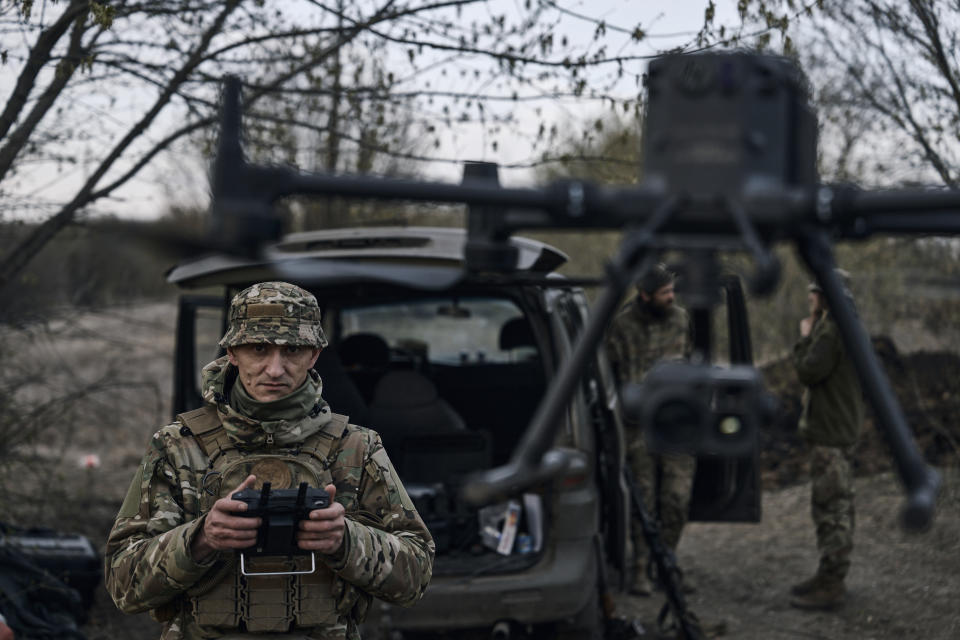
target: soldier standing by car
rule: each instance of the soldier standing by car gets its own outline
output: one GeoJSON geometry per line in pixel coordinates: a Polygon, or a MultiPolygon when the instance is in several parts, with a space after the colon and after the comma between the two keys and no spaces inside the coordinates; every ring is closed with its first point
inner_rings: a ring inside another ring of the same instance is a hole
{"type": "MultiPolygon", "coordinates": [[[[816,283],[808,287],[809,315],[800,321],[800,340],[794,345],[793,362],[800,380],[805,386],[799,432],[809,449],[810,471],[812,483],[811,508],[820,556],[818,569],[814,576],[793,586],[791,604],[802,609],[832,609],[842,604],[845,596],[844,580],[850,566],[854,528],[854,496],[852,466],[852,450],[858,438],[863,418],[863,398],[854,366],[848,356],[821,289],[816,283]]],[[[846,286],[849,276],[845,271],[837,270],[846,286]]]]}
{"type": "Polygon", "coordinates": [[[220,343],[228,352],[202,370],[203,408],[183,414],[153,436],[108,538],[105,555],[107,587],[118,607],[129,614],[147,610],[164,625],[163,639],[270,637],[296,639],[359,638],[358,627],[373,597],[408,606],[420,599],[431,577],[435,543],[410,500],[375,432],[347,423],[346,417],[335,414],[321,396],[322,382],[312,368],[325,342],[317,299],[301,288],[281,281],[255,284],[234,296],[230,308],[230,326],[220,343]],[[290,571],[293,561],[286,557],[253,558],[263,576],[241,572],[235,552],[255,544],[260,518],[234,516],[247,505],[230,497],[237,489],[258,488],[268,480],[274,490],[296,486],[301,482],[325,488],[331,499],[330,507],[311,511],[296,534],[298,548],[315,553],[317,567],[313,573],[269,575],[269,571],[290,571]]]}
{"type": "MultiPolygon", "coordinates": [[[[620,311],[613,321],[606,339],[606,350],[619,384],[638,383],[658,361],[688,358],[691,350],[690,324],[687,312],[675,302],[675,275],[662,264],[658,264],[639,282],[637,296],[620,311]]],[[[645,504],[658,523],[662,542],[675,551],[687,518],[696,462],[693,456],[682,454],[652,454],[648,450],[639,426],[628,422],[628,463],[645,504]]],[[[648,570],[648,549],[638,520],[634,519],[631,527],[635,558],[635,574],[631,592],[637,595],[649,595],[653,592],[648,570]]]]}

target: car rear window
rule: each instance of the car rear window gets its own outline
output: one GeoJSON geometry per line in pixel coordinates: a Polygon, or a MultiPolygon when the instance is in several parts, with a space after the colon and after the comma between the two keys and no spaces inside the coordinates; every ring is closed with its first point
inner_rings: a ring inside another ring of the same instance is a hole
{"type": "Polygon", "coordinates": [[[341,311],[342,338],[357,333],[374,333],[382,337],[392,349],[401,350],[407,349],[419,351],[430,363],[468,366],[479,364],[513,362],[535,358],[537,353],[529,329],[517,331],[518,326],[528,327],[522,311],[512,300],[492,297],[470,297],[452,298],[437,297],[396,303],[347,307],[341,311]]]}

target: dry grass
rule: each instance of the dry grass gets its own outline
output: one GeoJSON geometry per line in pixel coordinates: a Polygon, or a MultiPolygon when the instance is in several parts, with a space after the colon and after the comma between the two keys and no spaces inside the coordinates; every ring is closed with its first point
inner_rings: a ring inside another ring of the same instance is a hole
{"type": "Polygon", "coordinates": [[[65,315],[21,329],[5,328],[2,336],[4,347],[3,387],[13,390],[3,414],[3,425],[12,436],[13,447],[3,447],[2,491],[0,503],[5,519],[24,526],[48,526],[80,532],[101,542],[151,434],[168,420],[175,309],[171,303],[107,309],[80,315],[65,315]],[[99,457],[99,466],[84,468],[84,460],[90,455],[99,457]]]}

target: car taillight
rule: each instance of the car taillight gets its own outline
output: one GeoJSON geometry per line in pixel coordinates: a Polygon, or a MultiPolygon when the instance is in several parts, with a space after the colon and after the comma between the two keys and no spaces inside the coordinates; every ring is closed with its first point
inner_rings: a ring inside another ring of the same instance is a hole
{"type": "Polygon", "coordinates": [[[592,467],[588,462],[584,452],[577,450],[567,449],[567,464],[563,474],[556,479],[555,486],[560,490],[574,490],[583,488],[588,484],[592,467]]]}
{"type": "Polygon", "coordinates": [[[576,470],[570,470],[559,479],[559,485],[561,489],[566,490],[578,489],[586,486],[589,479],[589,474],[584,470],[578,469],[576,470]]]}

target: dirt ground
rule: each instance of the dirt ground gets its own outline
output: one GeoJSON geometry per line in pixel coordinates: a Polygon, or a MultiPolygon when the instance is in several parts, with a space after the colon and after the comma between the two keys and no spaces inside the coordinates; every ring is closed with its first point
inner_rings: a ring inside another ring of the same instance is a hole
{"type": "MultiPolygon", "coordinates": [[[[944,361],[924,359],[924,377],[910,374],[911,393],[923,402],[904,402],[912,424],[918,424],[915,405],[920,404],[928,424],[921,433],[922,451],[945,470],[946,481],[939,512],[929,532],[907,535],[896,523],[903,498],[895,478],[886,470],[889,458],[871,434],[858,461],[856,538],[847,604],[835,613],[805,613],[789,607],[788,586],[813,573],[817,558],[809,508],[809,487],[794,448],[774,432],[765,434],[763,522],[759,524],[690,524],[677,553],[681,566],[698,588],[689,598],[690,608],[708,627],[725,626],[724,638],[768,640],[802,638],[875,640],[960,638],[960,484],[956,454],[948,455],[956,436],[952,410],[939,414],[928,405],[935,396],[953,402],[958,395],[939,388],[956,384],[957,359],[944,361]]],[[[2,498],[0,519],[13,523],[50,526],[87,535],[101,547],[149,436],[169,418],[170,368],[175,309],[166,303],[75,316],[44,328],[17,329],[16,340],[31,340],[30,356],[40,353],[56,374],[56,392],[75,392],[79,381],[93,381],[77,408],[54,421],[17,465],[1,464],[0,478],[8,489],[14,473],[17,491],[2,498]],[[99,465],[83,468],[82,461],[90,454],[98,455],[99,465]]],[[[101,585],[85,631],[89,640],[158,638],[160,627],[145,614],[129,616],[117,612],[101,585]]],[[[618,615],[639,620],[650,638],[655,637],[655,617],[664,599],[660,593],[651,598],[617,597],[618,615]]],[[[41,396],[51,390],[32,386],[23,393],[41,396]]],[[[4,369],[18,366],[15,353],[7,356],[4,369]]],[[[775,391],[790,385],[771,375],[775,391]]],[[[788,423],[791,404],[785,404],[783,423],[788,423]]]]}
{"type": "MultiPolygon", "coordinates": [[[[689,606],[705,627],[726,626],[725,637],[747,640],[786,640],[800,638],[865,640],[924,639],[952,640],[960,638],[960,487],[955,473],[951,474],[934,524],[925,534],[906,534],[897,524],[903,496],[893,474],[886,473],[856,479],[857,528],[846,605],[834,613],[808,613],[789,606],[789,586],[814,573],[817,561],[814,533],[809,514],[810,483],[765,492],[761,524],[691,524],[685,531],[678,552],[679,565],[691,576],[697,592],[689,596],[689,606]]],[[[665,599],[659,593],[651,598],[619,597],[617,614],[639,618],[652,636],[656,628],[654,620],[665,599]]]]}

